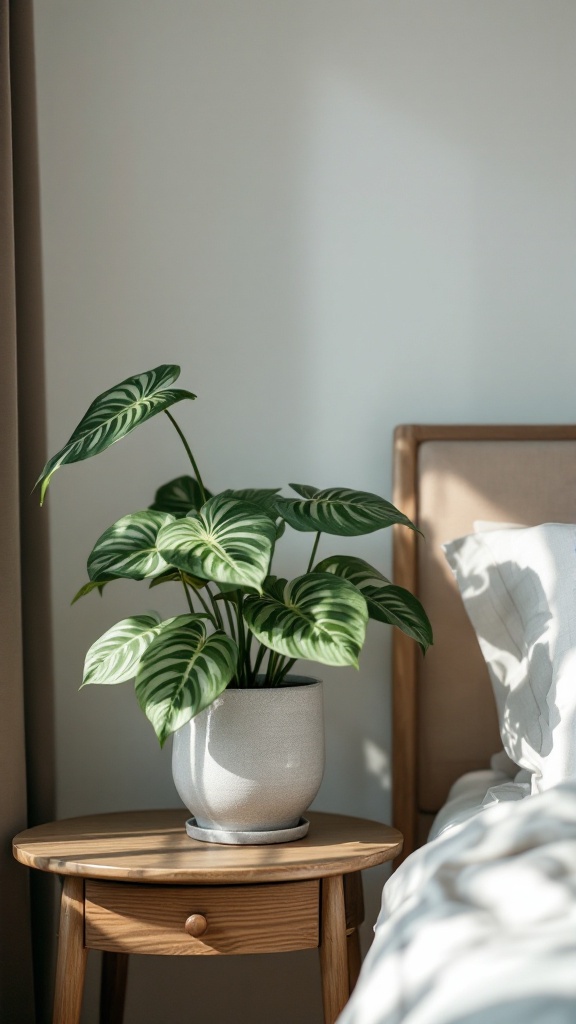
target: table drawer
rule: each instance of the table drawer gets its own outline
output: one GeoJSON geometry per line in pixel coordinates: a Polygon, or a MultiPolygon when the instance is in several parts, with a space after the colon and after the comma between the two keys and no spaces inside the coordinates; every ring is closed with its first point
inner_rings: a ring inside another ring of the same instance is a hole
{"type": "Polygon", "coordinates": [[[319,880],[238,886],[197,886],[144,885],[86,880],[85,886],[85,945],[89,948],[128,953],[179,955],[233,954],[284,951],[318,947],[319,940],[319,880]]]}

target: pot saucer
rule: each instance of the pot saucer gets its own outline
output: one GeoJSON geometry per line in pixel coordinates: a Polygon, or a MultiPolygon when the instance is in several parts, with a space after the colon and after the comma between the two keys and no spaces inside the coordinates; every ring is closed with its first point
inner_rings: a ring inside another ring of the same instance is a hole
{"type": "Polygon", "coordinates": [[[289,842],[303,838],[307,834],[309,827],[309,821],[303,816],[295,827],[265,831],[238,831],[202,828],[197,823],[195,818],[191,817],[186,822],[186,832],[192,838],[204,842],[209,842],[230,845],[260,845],[289,842]]]}

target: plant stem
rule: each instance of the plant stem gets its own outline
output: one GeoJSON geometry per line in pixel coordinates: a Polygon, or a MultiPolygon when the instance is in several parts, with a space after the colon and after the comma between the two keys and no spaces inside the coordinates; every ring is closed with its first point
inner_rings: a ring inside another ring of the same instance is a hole
{"type": "Polygon", "coordinates": [[[199,600],[210,619],[215,628],[218,628],[218,623],[211,611],[209,605],[204,599],[201,593],[200,589],[195,591],[195,592],[199,600]]]}
{"type": "Polygon", "coordinates": [[[245,659],[246,675],[246,683],[247,687],[251,687],[252,680],[254,675],[251,660],[251,652],[253,636],[249,630],[245,630],[246,644],[246,655],[245,659]]]}
{"type": "Polygon", "coordinates": [[[295,663],[297,659],[289,659],[284,666],[282,666],[276,676],[274,686],[280,686],[284,679],[295,663]]]}
{"type": "Polygon", "coordinates": [[[237,629],[232,614],[228,600],[224,600],[224,604],[229,626],[231,635],[233,640],[237,641],[237,629]]]}
{"type": "Polygon", "coordinates": [[[165,408],[164,412],[172,423],[181,439],[192,465],[196,479],[200,488],[203,504],[206,500],[206,493],[198,467],[186,438],[178,424],[169,411],[165,408]]]}
{"type": "Polygon", "coordinates": [[[242,686],[246,686],[247,681],[246,676],[246,633],[243,618],[243,596],[240,590],[235,592],[236,600],[236,608],[238,632],[239,659],[238,661],[240,682],[242,686]]]}
{"type": "Polygon", "coordinates": [[[195,614],[195,612],[191,597],[182,571],[180,571],[180,576],[181,580],[184,590],[189,608],[191,614],[195,614]]]}
{"type": "Polygon", "coordinates": [[[306,573],[311,572],[318,546],[321,534],[320,530],[316,535],[311,554],[306,573]]]}
{"type": "Polygon", "coordinates": [[[279,656],[275,651],[271,651],[267,667],[265,682],[265,687],[272,687],[274,684],[274,676],[279,656]]]}
{"type": "Polygon", "coordinates": [[[254,667],[254,676],[256,676],[260,667],[266,652],[271,650],[261,643],[255,660],[254,667]]]}
{"type": "Polygon", "coordinates": [[[223,619],[217,602],[208,584],[206,586],[206,591],[210,599],[215,619],[215,625],[219,628],[224,632],[225,632],[223,619]]]}

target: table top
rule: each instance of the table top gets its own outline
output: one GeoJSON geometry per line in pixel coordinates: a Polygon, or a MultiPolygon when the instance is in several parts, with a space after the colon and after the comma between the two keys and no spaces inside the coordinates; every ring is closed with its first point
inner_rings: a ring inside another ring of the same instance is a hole
{"type": "Polygon", "coordinates": [[[287,843],[257,846],[236,846],[201,842],[190,838],[184,828],[189,812],[182,808],[177,810],[147,810],[94,815],[47,823],[20,833],[13,841],[13,853],[17,860],[30,867],[63,875],[146,883],[217,884],[282,881],[324,877],[362,870],[392,859],[401,852],[402,834],[388,825],[364,819],[319,812],[307,812],[311,827],[305,838],[287,843]]]}

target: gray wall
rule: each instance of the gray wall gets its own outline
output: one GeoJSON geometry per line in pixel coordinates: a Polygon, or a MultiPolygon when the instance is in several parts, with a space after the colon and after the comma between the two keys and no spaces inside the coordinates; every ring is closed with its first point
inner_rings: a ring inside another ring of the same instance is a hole
{"type": "MultiPolygon", "coordinates": [[[[166,361],[182,364],[182,383],[199,397],[180,417],[210,487],[286,484],[289,480],[391,492],[391,436],[395,423],[415,421],[573,421],[575,413],[576,329],[576,5],[567,0],[157,0],[36,0],[36,18],[45,271],[50,449],[60,448],[94,396],[123,377],[166,361]]],[[[85,559],[97,535],[119,516],[147,505],[157,485],[186,470],[186,459],[164,416],[100,458],[58,473],[50,492],[57,680],[59,815],[175,803],[168,749],[161,753],[128,685],[77,692],[86,647],[115,620],[155,605],[162,611],[180,610],[176,600],[125,582],[70,608],[69,600],[85,579],[85,559]]],[[[134,961],[126,1024],[187,1020],[313,1023],[321,1019],[315,954],[297,954],[268,961],[134,961]]],[[[327,771],[316,807],[385,819],[390,811],[389,635],[374,627],[362,657],[361,672],[322,669],[326,685],[327,771]]],[[[291,535],[277,568],[295,576],[307,563],[310,535],[291,535]]],[[[379,533],[345,548],[389,569],[389,538],[379,533]]],[[[370,925],[376,916],[384,873],[373,869],[366,877],[370,925]]],[[[320,551],[340,550],[325,540],[320,551]]]]}

